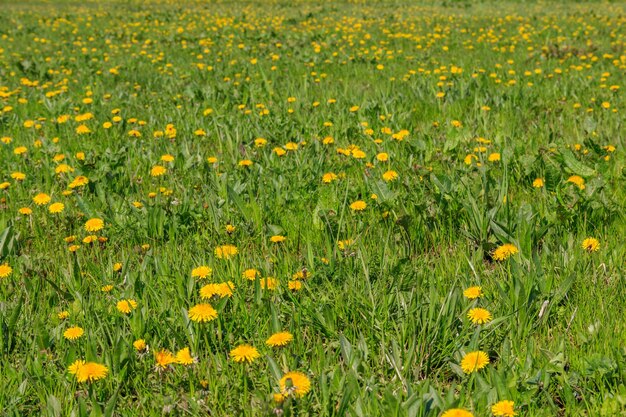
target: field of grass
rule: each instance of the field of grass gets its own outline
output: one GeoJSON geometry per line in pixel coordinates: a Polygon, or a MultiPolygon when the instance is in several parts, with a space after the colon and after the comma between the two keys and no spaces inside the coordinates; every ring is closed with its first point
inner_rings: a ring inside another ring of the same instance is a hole
{"type": "Polygon", "coordinates": [[[407,3],[275,2],[71,2],[54,0],[0,4],[0,414],[4,416],[409,416],[413,417],[524,416],[626,416],[625,155],[626,3],[552,3],[452,2],[422,6],[407,3]]]}

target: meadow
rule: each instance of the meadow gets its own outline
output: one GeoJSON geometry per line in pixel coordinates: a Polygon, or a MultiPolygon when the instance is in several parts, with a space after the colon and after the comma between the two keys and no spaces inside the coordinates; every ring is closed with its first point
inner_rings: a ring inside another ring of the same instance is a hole
{"type": "Polygon", "coordinates": [[[626,3],[527,2],[523,3],[445,1],[421,6],[413,2],[276,2],[72,1],[0,2],[0,414],[4,416],[356,416],[458,417],[501,416],[626,416],[625,155],[626,3]]]}

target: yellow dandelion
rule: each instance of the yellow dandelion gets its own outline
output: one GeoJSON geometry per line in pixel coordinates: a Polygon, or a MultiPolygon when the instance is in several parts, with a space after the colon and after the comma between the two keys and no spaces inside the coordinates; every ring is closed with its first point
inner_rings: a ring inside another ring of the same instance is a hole
{"type": "Polygon", "coordinates": [[[262,278],[260,281],[261,288],[264,289],[275,290],[277,287],[278,283],[277,279],[270,277],[266,277],[268,278],[262,278]]]}
{"type": "Polygon", "coordinates": [[[135,300],[129,299],[125,299],[127,300],[122,300],[117,303],[116,307],[118,311],[124,314],[130,314],[137,306],[137,304],[135,300]]]}
{"type": "Polygon", "coordinates": [[[199,322],[208,322],[213,320],[218,316],[217,312],[210,304],[206,303],[202,303],[194,306],[189,309],[188,313],[189,317],[192,321],[199,322]]]}
{"type": "Polygon", "coordinates": [[[481,308],[474,308],[469,310],[467,316],[473,324],[483,324],[487,323],[492,320],[492,315],[488,310],[481,308]]]}
{"type": "Polygon", "coordinates": [[[450,409],[444,412],[441,416],[442,417],[474,417],[472,413],[466,410],[462,409],[454,408],[456,409],[450,409]]]}
{"type": "Polygon", "coordinates": [[[399,176],[397,172],[392,170],[387,170],[382,176],[383,180],[387,181],[389,181],[387,182],[396,180],[399,176]]]}
{"type": "Polygon", "coordinates": [[[147,345],[144,339],[138,339],[133,342],[133,346],[136,350],[138,352],[143,352],[147,349],[147,345]]]}
{"type": "Polygon", "coordinates": [[[236,246],[227,244],[227,245],[218,246],[215,250],[215,254],[218,259],[229,259],[235,256],[238,252],[238,250],[236,246]]]}
{"type": "Polygon", "coordinates": [[[51,198],[48,194],[43,193],[39,193],[33,198],[33,202],[37,205],[39,206],[48,204],[50,202],[51,198]]]}
{"type": "Polygon", "coordinates": [[[280,393],[285,396],[293,395],[297,397],[303,397],[310,391],[311,387],[311,383],[308,377],[304,373],[297,371],[293,371],[287,373],[283,375],[279,382],[280,389],[280,393]]]}
{"type": "Polygon", "coordinates": [[[283,242],[287,239],[285,236],[279,235],[275,235],[271,237],[270,240],[273,243],[279,243],[283,242]]]}
{"type": "Polygon", "coordinates": [[[185,347],[177,352],[176,355],[176,362],[179,364],[187,366],[193,364],[197,361],[196,360],[190,353],[190,349],[189,347],[185,347]]]}
{"type": "Polygon", "coordinates": [[[172,364],[176,363],[176,359],[174,355],[170,351],[166,349],[162,349],[154,353],[156,363],[155,367],[157,371],[161,371],[166,369],[172,364]]]}
{"type": "Polygon", "coordinates": [[[496,403],[492,406],[491,410],[493,415],[499,417],[513,417],[518,414],[514,409],[514,401],[504,400],[496,403]]]}
{"type": "Polygon", "coordinates": [[[166,174],[167,170],[165,167],[158,165],[156,165],[151,168],[150,175],[153,177],[158,177],[166,174]]]}
{"type": "Polygon", "coordinates": [[[231,359],[235,362],[240,363],[244,362],[251,363],[255,360],[261,356],[257,349],[250,345],[246,344],[243,344],[238,346],[230,351],[230,355],[231,359]]]}
{"type": "Polygon", "coordinates": [[[192,270],[191,275],[192,277],[201,279],[205,279],[211,276],[212,274],[212,270],[210,267],[202,265],[202,266],[197,267],[192,270]]]}
{"type": "Polygon", "coordinates": [[[567,180],[567,182],[575,184],[580,190],[584,190],[585,188],[585,180],[581,177],[577,175],[571,175],[567,180]]]}
{"type": "Polygon", "coordinates": [[[507,259],[513,255],[517,254],[519,251],[515,245],[508,243],[502,245],[495,249],[493,253],[493,258],[498,261],[502,261],[507,259]]]}
{"type": "Polygon", "coordinates": [[[535,188],[542,188],[544,185],[544,180],[541,178],[537,178],[533,181],[532,186],[535,188]]]}
{"type": "Polygon", "coordinates": [[[93,382],[102,379],[106,377],[108,373],[108,368],[104,365],[93,362],[85,362],[82,360],[77,360],[67,369],[70,373],[75,375],[76,379],[79,383],[86,382],[93,382]]]}
{"type": "Polygon", "coordinates": [[[84,331],[81,327],[75,326],[73,327],[67,328],[63,334],[64,337],[69,340],[76,340],[83,336],[84,332],[84,331]]]}
{"type": "Polygon", "coordinates": [[[3,263],[5,264],[0,264],[0,278],[6,278],[12,273],[13,269],[7,264],[9,263],[3,263]]]}
{"type": "Polygon", "coordinates": [[[104,221],[98,218],[91,218],[85,223],[84,227],[86,231],[91,232],[96,232],[104,228],[104,221]]]}
{"type": "Polygon", "coordinates": [[[585,239],[584,239],[581,245],[582,248],[587,251],[591,253],[591,252],[595,252],[599,250],[600,249],[600,245],[599,241],[595,238],[590,237],[585,239]]]}
{"type": "Polygon", "coordinates": [[[476,351],[468,353],[464,356],[461,362],[461,366],[464,372],[468,374],[479,370],[483,368],[489,364],[489,357],[485,352],[481,351],[476,351]]]}
{"type": "Polygon", "coordinates": [[[350,209],[354,211],[364,211],[368,204],[361,200],[358,200],[350,204],[350,209]]]}
{"type": "Polygon", "coordinates": [[[294,338],[292,334],[288,332],[284,331],[285,332],[279,332],[272,335],[266,340],[266,344],[271,347],[283,347],[290,343],[294,338]]]}

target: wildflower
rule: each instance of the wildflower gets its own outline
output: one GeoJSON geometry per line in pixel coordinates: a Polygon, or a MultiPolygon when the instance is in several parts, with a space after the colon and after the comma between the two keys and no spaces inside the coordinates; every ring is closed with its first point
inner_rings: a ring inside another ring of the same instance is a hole
{"type": "Polygon", "coordinates": [[[69,340],[76,340],[83,336],[84,332],[84,331],[81,327],[75,326],[73,327],[67,328],[63,334],[64,337],[69,340]]]}
{"type": "Polygon", "coordinates": [[[242,344],[235,348],[230,351],[230,355],[232,360],[239,363],[244,362],[251,363],[255,360],[261,356],[257,349],[247,344],[242,344]]]}
{"type": "Polygon", "coordinates": [[[127,300],[122,300],[117,303],[116,307],[118,311],[124,314],[130,314],[137,306],[137,304],[135,300],[129,299],[125,299],[127,300]]]}
{"type": "Polygon", "coordinates": [[[387,153],[382,152],[376,155],[376,159],[381,162],[385,162],[388,161],[389,157],[387,153]]]}
{"type": "Polygon", "coordinates": [[[159,165],[156,165],[151,168],[150,175],[153,177],[158,177],[164,175],[167,171],[168,170],[164,167],[159,165]]]}
{"type": "Polygon", "coordinates": [[[286,239],[286,237],[281,235],[275,235],[271,237],[270,240],[273,243],[280,243],[285,241],[286,239]]]}
{"type": "Polygon", "coordinates": [[[50,196],[44,193],[39,193],[33,198],[33,202],[37,205],[39,206],[48,204],[50,202],[51,198],[50,196]]]}
{"type": "Polygon", "coordinates": [[[236,246],[227,244],[228,245],[224,245],[216,247],[215,252],[216,257],[220,259],[229,259],[235,256],[238,252],[238,250],[236,246]]]}
{"type": "Polygon", "coordinates": [[[397,179],[398,178],[398,174],[397,172],[392,170],[387,170],[382,176],[383,180],[388,181],[392,181],[397,179]]]}
{"type": "Polygon", "coordinates": [[[48,208],[49,212],[53,214],[57,214],[62,212],[63,211],[65,207],[63,203],[58,202],[51,204],[48,208]]]}
{"type": "Polygon", "coordinates": [[[114,286],[110,284],[109,284],[101,287],[101,291],[107,293],[113,290],[114,286]]]}
{"type": "Polygon", "coordinates": [[[208,322],[214,320],[217,316],[217,312],[210,304],[206,303],[202,303],[191,307],[188,311],[189,318],[193,321],[198,322],[208,322]]]}
{"type": "Polygon", "coordinates": [[[179,364],[184,365],[186,366],[191,365],[196,362],[195,358],[191,356],[189,347],[185,347],[177,352],[176,355],[176,362],[179,364]]]}
{"type": "Polygon", "coordinates": [[[335,180],[339,177],[335,174],[331,172],[328,173],[325,173],[322,178],[322,182],[327,184],[330,183],[335,180]]]}
{"type": "Polygon", "coordinates": [[[467,317],[471,320],[473,324],[484,324],[491,321],[492,317],[491,313],[487,310],[482,308],[473,308],[467,313],[467,317]]]}
{"type": "Polygon", "coordinates": [[[31,215],[33,210],[27,207],[23,207],[19,209],[18,212],[23,215],[31,215]]]}
{"type": "Polygon", "coordinates": [[[69,318],[70,315],[69,312],[64,310],[65,311],[62,311],[57,314],[57,318],[60,320],[64,320],[68,318],[69,318]]]}
{"type": "Polygon", "coordinates": [[[225,229],[226,233],[230,235],[231,234],[235,232],[236,228],[236,227],[230,224],[227,224],[225,227],[225,229]]]}
{"type": "Polygon", "coordinates": [[[288,286],[289,290],[295,291],[299,291],[302,287],[302,282],[298,280],[291,280],[288,282],[288,286]]]}
{"type": "Polygon", "coordinates": [[[116,262],[118,263],[114,263],[113,267],[113,271],[117,272],[121,271],[122,267],[123,267],[122,263],[116,262]]]}
{"type": "Polygon", "coordinates": [[[276,290],[277,286],[278,283],[276,279],[271,277],[267,277],[260,280],[260,284],[262,289],[276,290]]]}
{"type": "Polygon", "coordinates": [[[8,182],[2,182],[4,183],[0,183],[0,190],[3,190],[9,188],[11,184],[8,182]]]}
{"type": "Polygon", "coordinates": [[[201,298],[205,299],[209,299],[216,295],[222,298],[232,296],[234,287],[234,283],[230,282],[218,283],[214,283],[208,284],[204,286],[200,289],[200,294],[201,298]]]}
{"type": "Polygon", "coordinates": [[[197,267],[192,270],[191,275],[192,277],[201,279],[205,279],[211,276],[212,274],[212,270],[210,267],[202,265],[202,266],[197,267]]]}
{"type": "Polygon", "coordinates": [[[250,160],[243,160],[239,161],[238,165],[242,167],[248,167],[252,165],[254,163],[250,160]]]}
{"type": "Polygon", "coordinates": [[[156,363],[155,368],[158,371],[162,371],[168,368],[171,364],[176,363],[176,359],[174,355],[170,351],[166,349],[162,349],[154,353],[156,363]]]}
{"type": "Polygon", "coordinates": [[[138,352],[142,352],[146,351],[147,347],[147,345],[144,339],[138,339],[133,342],[133,346],[136,350],[138,352]]]}
{"type": "Polygon", "coordinates": [[[286,154],[286,150],[283,150],[285,149],[279,147],[275,147],[273,150],[273,151],[278,157],[282,156],[286,154]]]}
{"type": "Polygon", "coordinates": [[[10,175],[11,177],[11,178],[17,181],[22,181],[26,178],[26,174],[25,174],[21,172],[14,172],[10,175]]]}
{"type": "Polygon", "coordinates": [[[537,178],[533,181],[532,186],[535,188],[542,188],[544,185],[544,180],[541,178],[537,178]]]}
{"type": "Polygon", "coordinates": [[[6,278],[12,273],[12,269],[11,266],[8,265],[8,263],[3,263],[5,264],[0,264],[0,278],[6,278]]]}
{"type": "Polygon", "coordinates": [[[445,412],[440,416],[442,417],[474,417],[472,413],[466,410],[462,409],[454,408],[456,409],[450,409],[445,412]]]}
{"type": "Polygon", "coordinates": [[[76,360],[68,369],[69,373],[75,375],[78,382],[93,382],[105,378],[108,373],[108,368],[104,365],[99,364],[94,362],[86,362],[82,360],[76,360]]]}
{"type": "Polygon", "coordinates": [[[85,223],[84,227],[86,231],[91,232],[96,232],[100,230],[104,227],[104,221],[98,218],[91,218],[85,223]]]}
{"type": "Polygon", "coordinates": [[[464,356],[461,362],[461,366],[464,372],[468,374],[479,370],[483,368],[489,364],[489,357],[485,352],[481,351],[476,351],[468,353],[464,356]]]}
{"type": "Polygon", "coordinates": [[[599,241],[595,238],[590,237],[583,240],[581,247],[585,250],[591,253],[591,252],[595,252],[599,250],[600,249],[600,245],[599,241]]]}
{"type": "Polygon", "coordinates": [[[283,347],[290,343],[293,339],[293,335],[291,333],[284,331],[286,332],[279,332],[272,335],[266,340],[266,344],[271,347],[283,347]]]}
{"type": "Polygon", "coordinates": [[[495,249],[493,253],[493,258],[498,261],[502,261],[507,259],[511,256],[516,254],[520,251],[518,249],[515,245],[508,243],[502,245],[495,249]]]}
{"type": "Polygon", "coordinates": [[[88,178],[84,176],[78,176],[67,186],[71,189],[84,186],[88,184],[89,182],[88,178]]]}
{"type": "Polygon", "coordinates": [[[488,161],[491,162],[495,162],[500,161],[501,157],[500,153],[491,153],[488,157],[488,161]]]}
{"type": "Polygon", "coordinates": [[[161,156],[161,161],[166,162],[173,162],[175,158],[173,155],[167,154],[165,154],[161,156]]]}
{"type": "Polygon", "coordinates": [[[256,277],[260,276],[260,272],[257,270],[252,268],[250,269],[246,269],[243,273],[242,275],[245,279],[253,281],[257,278],[256,277]]]}
{"type": "Polygon", "coordinates": [[[567,182],[575,184],[580,190],[584,190],[585,188],[585,180],[581,177],[577,175],[571,175],[567,180],[567,182]]]}
{"type": "Polygon", "coordinates": [[[298,397],[303,397],[309,392],[311,388],[311,384],[309,379],[304,373],[297,371],[293,371],[287,373],[283,375],[279,382],[280,389],[280,393],[285,396],[292,395],[292,394],[298,397]]]}
{"type": "Polygon", "coordinates": [[[514,401],[503,400],[496,403],[492,406],[491,410],[494,416],[501,417],[513,417],[518,414],[514,410],[514,401]]]}
{"type": "Polygon", "coordinates": [[[358,200],[350,204],[350,209],[354,211],[364,211],[367,206],[367,205],[364,201],[360,200],[358,200]]]}

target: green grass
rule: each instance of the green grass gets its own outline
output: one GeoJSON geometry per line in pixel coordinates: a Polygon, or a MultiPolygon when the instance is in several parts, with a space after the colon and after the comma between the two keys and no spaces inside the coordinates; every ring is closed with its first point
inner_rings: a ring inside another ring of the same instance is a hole
{"type": "Polygon", "coordinates": [[[612,416],[626,413],[625,245],[624,71],[626,67],[624,3],[442,3],[420,6],[409,3],[269,3],[80,2],[5,3],[0,18],[0,138],[0,190],[0,262],[13,270],[0,281],[0,408],[6,416],[145,416],[176,415],[438,416],[455,407],[486,417],[497,401],[512,400],[520,416],[612,416]],[[233,297],[210,299],[219,316],[208,324],[190,321],[187,310],[202,301],[198,290],[208,282],[233,282],[233,297]],[[288,371],[303,371],[312,382],[309,394],[275,403],[281,377],[288,371]],[[108,376],[92,383],[80,383],[67,369],[77,358],[106,365],[108,376]],[[154,353],[164,348],[174,353],[187,346],[198,362],[188,367],[177,363],[157,373],[154,353]],[[490,365],[466,375],[460,365],[464,354],[481,349],[489,355],[490,365]],[[228,352],[243,342],[255,346],[262,356],[250,364],[235,363],[228,352]],[[280,330],[292,332],[295,340],[282,349],[268,347],[264,340],[280,330]],[[274,291],[241,276],[250,267],[278,281],[274,291]],[[104,228],[93,234],[107,241],[84,244],[86,220],[104,219],[104,228]],[[472,325],[466,314],[474,306],[489,309],[494,319],[485,325],[472,325]],[[494,260],[494,249],[509,242],[520,252],[503,261],[494,260]],[[214,249],[228,243],[239,249],[232,259],[219,259],[214,249]],[[125,316],[115,306],[122,299],[135,299],[138,307],[125,316]],[[208,280],[193,279],[191,271],[202,264],[214,271],[208,280]],[[70,342],[62,334],[74,324],[84,329],[83,337],[70,342]],[[481,285],[484,297],[468,301],[463,290],[481,285]],[[587,237],[599,239],[600,250],[590,253],[581,247],[587,237]],[[305,271],[300,291],[289,290],[293,274],[305,271]],[[32,198],[39,193],[51,195],[51,202],[37,207],[32,198]],[[132,342],[144,338],[149,352],[137,352],[132,342]],[[79,174],[90,180],[85,186],[68,187],[79,174]],[[567,181],[573,174],[584,178],[584,190],[567,181]],[[53,215],[46,205],[63,202],[64,211],[53,215]],[[149,175],[156,164],[168,168],[164,176],[149,175]],[[368,204],[362,212],[349,208],[358,199],[368,204]],[[382,180],[387,170],[398,172],[396,181],[382,180]],[[94,117],[80,123],[74,118],[87,112],[94,117]],[[177,133],[158,136],[172,123],[177,133]],[[269,241],[275,234],[287,237],[281,244],[269,241]],[[331,183],[321,181],[328,172],[338,176],[331,183]],[[82,123],[92,132],[80,135],[76,130],[82,123]],[[299,146],[278,156],[290,141],[299,146]],[[354,157],[354,145],[364,152],[364,158],[354,157]],[[268,140],[264,147],[254,145],[257,137],[268,140]],[[63,163],[74,171],[54,172],[63,163]]]}

